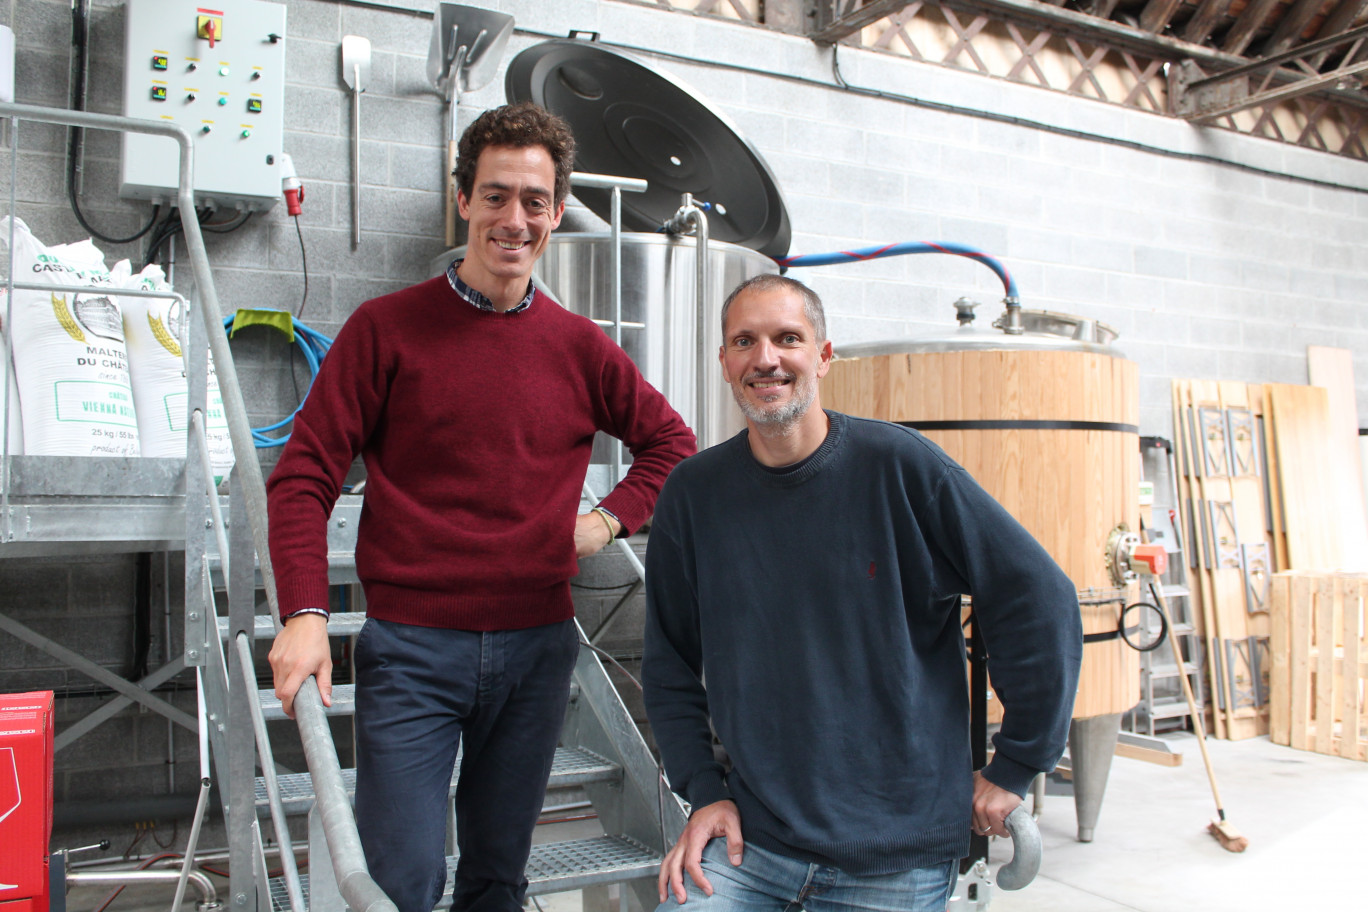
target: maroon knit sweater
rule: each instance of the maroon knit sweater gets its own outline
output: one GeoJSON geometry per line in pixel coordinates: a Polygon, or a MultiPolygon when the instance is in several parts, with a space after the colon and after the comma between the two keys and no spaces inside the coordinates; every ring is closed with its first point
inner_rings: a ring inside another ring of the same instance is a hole
{"type": "Polygon", "coordinates": [[[537,626],[570,618],[573,610],[568,581],[577,571],[573,531],[595,431],[602,430],[624,441],[634,456],[631,469],[601,503],[630,532],[650,517],[659,490],[674,464],[695,451],[694,435],[660,393],[645,381],[632,361],[599,327],[538,293],[527,310],[512,314],[483,312],[458,297],[443,276],[363,304],[343,327],[325,359],[268,485],[270,544],[282,613],[328,605],[326,523],[354,457],[361,453],[368,472],[355,556],[369,616],[416,625],[482,631],[537,626]]]}

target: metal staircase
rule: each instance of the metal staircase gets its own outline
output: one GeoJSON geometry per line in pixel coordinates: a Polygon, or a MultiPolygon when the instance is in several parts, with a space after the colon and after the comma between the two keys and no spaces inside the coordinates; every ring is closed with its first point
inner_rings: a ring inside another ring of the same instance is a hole
{"type": "MultiPolygon", "coordinates": [[[[547,796],[573,789],[585,792],[604,830],[603,836],[534,845],[527,869],[530,896],[629,882],[642,908],[655,905],[655,875],[669,839],[681,829],[686,819],[677,799],[665,789],[656,764],[594,651],[584,645],[575,669],[561,746],[557,748],[547,796]]],[[[304,772],[276,776],[282,810],[289,816],[310,815],[310,874],[299,876],[302,900],[311,912],[338,912],[345,907],[334,883],[319,883],[318,870],[330,881],[331,869],[314,861],[326,847],[314,844],[320,834],[311,775],[304,772]]],[[[346,638],[360,633],[364,613],[340,613],[329,618],[329,635],[346,638]]],[[[334,686],[328,716],[347,716],[354,711],[354,686],[343,684],[334,686]]],[[[291,909],[286,878],[277,876],[269,881],[270,909],[282,912],[291,909]]],[[[266,721],[287,718],[272,691],[266,688],[257,694],[266,721]]],[[[258,775],[253,782],[253,802],[259,815],[270,813],[267,777],[258,775]]],[[[255,616],[253,628],[262,639],[275,633],[270,615],[255,616]]],[[[343,769],[340,776],[347,798],[354,798],[355,770],[343,769]]],[[[449,879],[439,908],[451,900],[450,876],[457,859],[448,858],[449,879]]],[[[454,797],[457,773],[454,769],[449,797],[454,797]]],[[[220,618],[220,629],[226,637],[230,624],[220,618]]]]}
{"type": "MultiPolygon", "coordinates": [[[[0,117],[77,127],[166,135],[180,147],[180,188],[175,202],[182,214],[186,251],[196,288],[186,343],[189,428],[186,460],[65,460],[5,456],[0,484],[6,527],[15,515],[24,522],[4,535],[7,554],[46,554],[95,541],[109,547],[150,542],[185,548],[184,654],[164,674],[195,668],[202,702],[197,720],[159,700],[144,687],[130,684],[44,639],[40,646],[84,668],[126,695],[201,734],[201,792],[175,902],[183,894],[212,782],[207,761],[211,755],[231,847],[227,912],[342,912],[394,912],[394,906],[367,874],[351,808],[355,773],[340,767],[326,717],[354,711],[352,687],[338,686],[326,713],[315,681],[308,679],[295,698],[297,726],[309,772],[278,776],[266,722],[285,717],[271,691],[258,690],[254,642],[270,638],[281,627],[267,541],[265,486],[198,222],[193,191],[193,138],[176,124],[0,102],[0,117]],[[214,484],[203,431],[208,353],[212,353],[237,461],[224,498],[214,484]],[[269,879],[260,814],[268,812],[278,845],[291,846],[287,817],[309,815],[310,875],[299,876],[290,849],[279,853],[285,876],[269,879]],[[70,483],[89,476],[90,495],[69,509],[53,505],[51,495],[71,496],[70,483]],[[257,614],[261,594],[270,613],[257,614]],[[219,611],[226,590],[228,615],[219,611]]],[[[655,906],[654,876],[667,844],[685,825],[683,806],[664,786],[656,763],[588,641],[579,656],[550,790],[581,789],[591,801],[605,835],[537,846],[527,866],[530,895],[625,882],[643,909],[655,906]]],[[[338,504],[329,525],[330,581],[356,583],[352,552],[361,498],[347,495],[338,504]]],[[[339,612],[328,624],[331,637],[357,634],[364,615],[339,612]]],[[[23,625],[7,624],[5,629],[28,638],[23,625]]],[[[9,272],[9,288],[24,288],[9,272]]]]}

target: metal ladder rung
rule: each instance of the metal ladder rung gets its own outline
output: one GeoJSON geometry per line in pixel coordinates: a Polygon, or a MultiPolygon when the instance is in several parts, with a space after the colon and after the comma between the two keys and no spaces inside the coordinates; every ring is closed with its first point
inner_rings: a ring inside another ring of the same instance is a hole
{"type": "MultiPolygon", "coordinates": [[[[624,772],[618,764],[584,749],[557,747],[555,755],[548,789],[570,788],[594,782],[620,781],[624,772]]],[[[283,806],[287,814],[295,815],[308,813],[315,802],[311,776],[307,772],[286,774],[277,777],[283,806]]],[[[255,804],[260,809],[267,807],[268,801],[264,778],[257,777],[255,783],[255,804]]],[[[354,798],[356,774],[355,769],[342,769],[342,782],[347,795],[354,798]]],[[[454,768],[449,791],[454,794],[457,781],[457,772],[454,768]]]]}
{"type": "MultiPolygon", "coordinates": [[[[525,873],[529,883],[527,895],[539,895],[579,889],[594,885],[655,876],[662,857],[627,838],[618,836],[606,836],[588,839],[533,845],[525,873]]],[[[269,883],[272,912],[288,912],[289,905],[283,878],[272,878],[269,883]]],[[[457,859],[448,857],[448,881],[437,909],[448,908],[451,898],[451,877],[457,859]]],[[[302,873],[300,878],[306,906],[309,898],[309,877],[302,873]]]]}
{"type": "Polygon", "coordinates": [[[1150,718],[1155,719],[1171,718],[1190,715],[1186,700],[1174,701],[1156,702],[1148,711],[1150,718]]]}
{"type": "MultiPolygon", "coordinates": [[[[1171,663],[1164,665],[1153,665],[1149,671],[1150,679],[1165,679],[1177,677],[1178,673],[1177,667],[1171,663]]],[[[1184,672],[1189,675],[1197,674],[1199,671],[1198,667],[1192,662],[1184,662],[1183,667],[1184,672]]]]}

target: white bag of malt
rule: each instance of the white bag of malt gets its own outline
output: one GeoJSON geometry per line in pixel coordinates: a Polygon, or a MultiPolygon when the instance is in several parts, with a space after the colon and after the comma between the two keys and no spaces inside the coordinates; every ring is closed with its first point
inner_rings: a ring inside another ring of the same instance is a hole
{"type": "MultiPolygon", "coordinates": [[[[122,296],[121,301],[132,385],[138,418],[141,449],[144,456],[185,458],[188,421],[188,390],[185,351],[190,316],[180,299],[122,296]]],[[[205,428],[210,458],[217,482],[233,468],[233,454],[226,418],[211,355],[209,361],[205,428]]],[[[134,277],[126,260],[117,263],[110,274],[121,287],[163,291],[171,289],[161,268],[153,263],[134,277]]]]}
{"type": "MultiPolygon", "coordinates": [[[[94,245],[88,242],[49,249],[32,236],[26,225],[16,218],[13,263],[14,277],[36,283],[96,286],[98,290],[87,293],[15,290],[10,331],[22,413],[25,450],[28,455],[136,456],[140,453],[136,412],[129,375],[121,311],[112,281],[94,245]]],[[[0,219],[0,239],[9,237],[9,217],[0,219]]]]}

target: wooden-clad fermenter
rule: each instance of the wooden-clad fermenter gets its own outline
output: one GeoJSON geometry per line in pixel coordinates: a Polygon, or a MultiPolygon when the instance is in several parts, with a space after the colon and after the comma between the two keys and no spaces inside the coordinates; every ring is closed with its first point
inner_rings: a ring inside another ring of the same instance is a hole
{"type": "MultiPolygon", "coordinates": [[[[1017,335],[965,325],[939,338],[840,347],[820,390],[823,406],[849,414],[893,421],[919,429],[968,470],[1046,548],[1079,589],[1084,634],[1114,635],[1123,606],[1136,600],[1113,582],[1106,557],[1109,536],[1118,525],[1138,529],[1138,367],[1109,345],[1116,334],[1104,324],[1040,310],[1021,313],[1024,332],[1017,335]]],[[[1116,636],[1086,642],[1074,719],[1124,713],[1139,700],[1139,654],[1116,636]]],[[[993,700],[990,719],[1001,718],[993,700]]]]}

